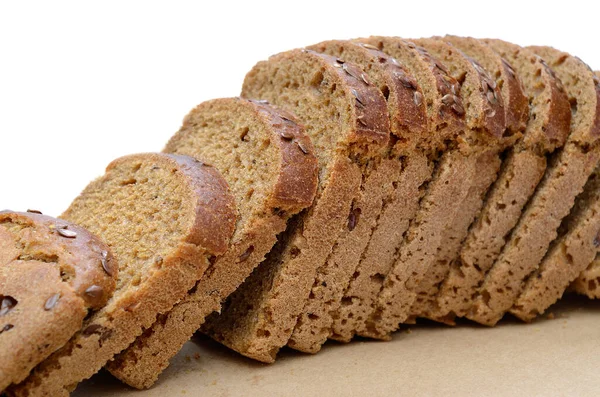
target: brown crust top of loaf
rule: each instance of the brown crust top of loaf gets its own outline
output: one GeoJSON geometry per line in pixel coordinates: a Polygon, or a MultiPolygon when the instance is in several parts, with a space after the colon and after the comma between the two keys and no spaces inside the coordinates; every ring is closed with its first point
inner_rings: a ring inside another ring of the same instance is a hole
{"type": "MultiPolygon", "coordinates": [[[[540,154],[551,152],[557,148],[563,146],[570,132],[571,112],[570,104],[567,95],[561,82],[556,76],[550,67],[538,56],[532,51],[515,44],[496,39],[483,39],[483,41],[502,56],[511,58],[517,62],[522,59],[535,71],[531,73],[538,73],[543,83],[542,90],[549,90],[548,111],[533,114],[537,118],[544,117],[545,121],[538,125],[534,119],[530,120],[522,141],[518,146],[523,149],[535,149],[539,147],[540,154]]],[[[536,86],[529,89],[533,91],[528,95],[533,96],[540,87],[536,86]]],[[[521,69],[521,74],[527,71],[521,69]]],[[[512,65],[517,68],[516,64],[512,65]]]]}
{"type": "Polygon", "coordinates": [[[293,63],[302,60],[321,68],[323,76],[338,82],[339,88],[343,89],[346,95],[353,100],[354,106],[351,110],[353,117],[353,124],[344,137],[338,137],[338,144],[351,147],[358,147],[361,151],[372,150],[371,145],[375,145],[377,152],[389,142],[389,120],[385,101],[379,89],[366,83],[362,77],[363,71],[354,65],[350,64],[345,68],[338,62],[337,58],[304,49],[296,49],[271,56],[267,61],[259,62],[246,76],[242,90],[242,97],[252,97],[246,94],[252,90],[247,86],[254,75],[267,64],[278,64],[293,63]],[[350,67],[350,72],[345,71],[350,67]]]}
{"type": "Polygon", "coordinates": [[[490,136],[499,139],[503,137],[506,125],[505,120],[504,101],[499,88],[486,70],[476,61],[463,53],[451,44],[442,40],[434,38],[422,38],[411,40],[418,46],[422,46],[429,54],[437,55],[437,59],[441,62],[438,68],[445,67],[449,75],[454,74],[447,70],[453,66],[443,60],[440,55],[451,57],[456,64],[457,74],[453,77],[461,80],[461,93],[453,95],[462,97],[466,112],[466,121],[469,128],[476,130],[481,130],[490,136]],[[466,85],[471,85],[470,91],[466,92],[466,85]],[[466,100],[470,101],[470,106],[467,106],[466,100]]]}
{"type": "Polygon", "coordinates": [[[427,121],[426,108],[421,88],[409,71],[396,60],[369,44],[357,41],[331,40],[313,45],[307,48],[318,52],[330,54],[335,53],[340,59],[342,69],[350,74],[353,70],[346,67],[346,61],[357,64],[364,70],[364,76],[360,77],[370,84],[380,85],[381,91],[387,91],[389,96],[394,94],[394,99],[386,96],[390,117],[390,123],[391,133],[399,139],[394,146],[397,151],[403,152],[413,150],[423,139],[423,134],[427,133],[427,121]],[[381,76],[381,81],[373,81],[373,74],[370,78],[366,77],[372,69],[381,76]]]}
{"type": "Polygon", "coordinates": [[[237,100],[249,103],[256,108],[260,117],[266,119],[266,123],[277,128],[279,136],[273,136],[270,142],[279,146],[282,154],[281,168],[269,205],[292,211],[307,207],[313,202],[318,184],[318,163],[314,155],[315,150],[311,140],[304,132],[304,128],[299,123],[295,115],[285,110],[264,101],[238,98],[237,100]]]}
{"type": "Polygon", "coordinates": [[[136,157],[141,157],[145,160],[154,158],[158,161],[172,162],[175,167],[181,170],[186,177],[185,179],[196,193],[197,199],[195,225],[185,241],[189,243],[204,247],[213,255],[220,255],[227,251],[229,244],[229,240],[235,228],[235,200],[229,193],[229,188],[226,182],[220,174],[214,167],[188,156],[157,153],[148,153],[144,154],[135,154],[119,158],[110,163],[107,168],[107,172],[122,162],[127,162],[136,157]],[[199,165],[203,166],[201,170],[199,165]]]}
{"type": "Polygon", "coordinates": [[[105,305],[115,289],[118,272],[118,264],[110,249],[104,242],[82,227],[67,221],[32,212],[27,213],[7,211],[1,211],[0,216],[0,226],[5,223],[12,222],[33,230],[27,234],[28,241],[24,245],[25,252],[19,253],[19,257],[12,258],[12,260],[33,260],[48,261],[48,258],[56,258],[56,266],[64,269],[63,273],[70,275],[68,283],[83,300],[88,308],[98,309],[105,305]]]}
{"type": "MultiPolygon", "coordinates": [[[[355,39],[354,41],[368,44],[396,59],[399,63],[406,66],[424,90],[424,101],[427,108],[429,133],[434,136],[427,136],[431,143],[440,152],[453,145],[464,128],[464,122],[465,110],[461,98],[456,95],[460,92],[460,83],[453,77],[449,75],[443,64],[425,50],[408,41],[398,37],[371,36],[371,37],[355,39]],[[437,94],[435,98],[428,98],[424,86],[426,82],[435,87],[437,94]],[[456,96],[454,103],[445,103],[440,99],[449,94],[456,96]]],[[[438,155],[434,152],[434,158],[438,155]]]]}
{"type": "Polygon", "coordinates": [[[440,39],[449,42],[468,56],[474,59],[485,68],[495,80],[500,87],[505,104],[504,108],[505,114],[506,127],[514,134],[518,134],[517,139],[525,128],[529,117],[529,106],[528,99],[524,92],[522,84],[509,61],[503,58],[483,41],[470,37],[463,37],[448,35],[440,39]]]}
{"type": "Polygon", "coordinates": [[[548,46],[532,46],[527,47],[539,55],[550,65],[549,69],[552,75],[554,73],[551,68],[554,64],[561,65],[565,63],[573,70],[582,71],[578,77],[580,81],[588,82],[580,95],[582,97],[588,96],[590,101],[595,101],[595,106],[596,110],[594,119],[589,124],[586,128],[578,128],[579,131],[575,134],[571,133],[568,140],[584,146],[597,144],[598,138],[600,138],[600,80],[589,66],[579,58],[548,46]],[[580,66],[585,66],[585,72],[580,66]]]}

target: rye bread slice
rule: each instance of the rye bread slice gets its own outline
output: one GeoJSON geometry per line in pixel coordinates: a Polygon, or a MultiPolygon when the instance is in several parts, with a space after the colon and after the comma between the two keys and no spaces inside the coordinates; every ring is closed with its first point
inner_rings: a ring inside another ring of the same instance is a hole
{"type": "Polygon", "coordinates": [[[559,229],[559,236],[552,244],[537,270],[531,274],[525,283],[523,291],[509,312],[524,321],[530,321],[545,312],[547,308],[560,299],[567,288],[594,260],[598,250],[600,231],[600,168],[597,168],[585,185],[583,193],[578,196],[571,212],[559,229]]]}
{"type": "Polygon", "coordinates": [[[319,266],[324,264],[341,232],[354,222],[353,201],[359,197],[363,171],[371,167],[371,161],[380,157],[387,147],[389,139],[389,119],[385,100],[378,88],[371,84],[362,70],[356,66],[333,57],[306,50],[295,50],[274,56],[258,64],[246,76],[242,93],[244,97],[263,98],[296,114],[314,143],[319,164],[319,186],[314,205],[288,225],[288,232],[281,237],[277,247],[228,300],[220,316],[214,315],[208,318],[203,329],[216,340],[246,356],[265,362],[273,362],[279,349],[286,344],[309,295],[319,266]]]}
{"type": "Polygon", "coordinates": [[[10,391],[13,396],[66,396],[82,381],[100,370],[113,356],[129,346],[142,331],[153,324],[159,314],[166,313],[200,278],[214,256],[225,253],[234,229],[235,219],[234,200],[225,181],[215,168],[203,164],[189,157],[161,154],[134,154],[115,160],[107,168],[105,175],[92,182],[88,186],[63,214],[62,218],[80,224],[104,240],[112,250],[119,263],[119,274],[115,292],[106,305],[84,321],[83,328],[74,335],[68,343],[35,368],[25,381],[10,391]]]}
{"type": "MultiPolygon", "coordinates": [[[[461,79],[461,95],[467,111],[467,127],[471,130],[473,135],[480,134],[498,138],[494,140],[482,141],[472,147],[473,152],[459,167],[472,167],[473,172],[468,180],[467,194],[454,211],[449,211],[448,216],[451,220],[442,236],[440,249],[429,266],[425,275],[415,291],[417,296],[410,310],[410,318],[422,317],[436,318],[436,299],[439,288],[449,271],[451,262],[457,257],[461,245],[467,235],[469,228],[482,209],[486,192],[497,177],[501,163],[500,152],[510,147],[522,134],[522,130],[514,130],[506,124],[506,107],[500,86],[492,76],[497,74],[497,70],[488,71],[478,62],[447,41],[437,38],[415,40],[416,45],[421,45],[444,64],[455,78],[461,79]]],[[[496,64],[501,63],[499,59],[496,64]]]]}
{"type": "Polygon", "coordinates": [[[564,146],[551,160],[545,174],[498,258],[488,273],[476,297],[467,317],[482,324],[495,325],[510,308],[523,290],[527,277],[538,268],[551,243],[557,236],[557,230],[564,217],[568,215],[577,197],[600,159],[600,99],[600,91],[596,85],[593,73],[581,60],[568,54],[549,47],[530,47],[531,50],[542,57],[556,74],[564,86],[570,101],[572,113],[570,133],[564,146]]]}
{"type": "Polygon", "coordinates": [[[118,272],[118,266],[108,246],[85,229],[74,224],[35,212],[23,213],[3,210],[0,214],[0,395],[10,384],[22,382],[34,367],[67,342],[75,332],[79,330],[87,313],[103,307],[115,289],[118,272]]]}
{"type": "MultiPolygon", "coordinates": [[[[369,169],[364,173],[360,194],[352,203],[353,218],[349,220],[349,225],[340,235],[324,265],[319,267],[308,299],[288,343],[294,349],[309,353],[316,353],[331,334],[334,313],[338,310],[345,290],[372,235],[381,222],[382,211],[397,211],[398,225],[407,224],[413,217],[418,205],[420,186],[431,177],[432,169],[424,154],[434,152],[440,143],[432,141],[436,138],[428,133],[426,122],[427,116],[422,91],[410,73],[395,60],[370,45],[348,41],[328,41],[307,47],[312,50],[333,56],[361,67],[371,84],[379,88],[386,99],[390,122],[391,141],[387,150],[380,159],[375,159],[369,169]],[[408,179],[406,172],[411,173],[408,179]]],[[[386,230],[385,234],[404,233],[396,227],[386,230]]],[[[393,249],[396,247],[378,247],[382,249],[393,249]]]]}
{"type": "MultiPolygon", "coordinates": [[[[419,208],[429,201],[435,201],[435,195],[430,195],[425,201],[423,198],[430,184],[441,186],[441,179],[459,176],[443,166],[438,166],[435,175],[431,175],[439,159],[440,153],[447,149],[448,142],[454,142],[462,130],[464,111],[460,98],[454,103],[443,103],[441,98],[452,91],[459,92],[459,83],[442,70],[431,57],[422,54],[411,45],[398,38],[373,37],[357,40],[392,56],[408,73],[402,79],[407,87],[416,89],[414,97],[426,105],[426,122],[427,134],[411,155],[404,159],[404,168],[396,185],[395,194],[379,216],[378,223],[356,269],[347,285],[338,310],[333,313],[334,320],[330,338],[348,343],[357,331],[364,329],[365,321],[373,309],[374,303],[386,277],[392,268],[398,254],[398,250],[405,236],[411,222],[415,221],[419,208]],[[434,184],[431,179],[438,180],[434,184]]],[[[453,183],[450,190],[446,188],[446,194],[456,195],[458,190],[453,183]]],[[[422,232],[426,233],[428,227],[424,225],[422,232]]]]}
{"type": "MultiPolygon", "coordinates": [[[[600,232],[594,241],[594,245],[597,249],[595,258],[591,263],[578,277],[571,285],[569,289],[574,292],[588,297],[591,299],[596,299],[600,298],[600,232]]],[[[599,80],[600,78],[600,71],[595,71],[594,73],[599,80]]],[[[595,81],[598,85],[598,80],[595,81]]]]}
{"type": "Polygon", "coordinates": [[[276,243],[276,236],[285,229],[288,219],[313,203],[317,185],[317,162],[312,145],[302,126],[294,121],[294,116],[263,101],[257,101],[238,98],[226,98],[204,102],[189,113],[180,130],[171,138],[164,152],[189,155],[208,162],[222,173],[236,199],[238,216],[235,231],[228,251],[212,263],[201,279],[185,298],[147,330],[124,352],[108,365],[109,371],[119,379],[136,388],[149,388],[157,379],[159,374],[169,365],[169,361],[203,324],[207,315],[220,310],[221,304],[249,275],[276,243]]]}
{"type": "MultiPolygon", "coordinates": [[[[447,322],[452,322],[454,317],[463,317],[470,307],[477,288],[482,282],[506,242],[505,238],[517,223],[523,209],[544,174],[548,155],[563,145],[569,130],[571,116],[570,107],[567,96],[561,84],[543,61],[532,52],[516,45],[498,40],[482,40],[501,56],[505,69],[503,73],[508,76],[506,81],[511,81],[510,76],[519,77],[531,108],[524,135],[505,156],[499,177],[488,193],[485,206],[477,220],[471,228],[458,256],[451,265],[450,271],[440,288],[437,299],[438,310],[435,316],[447,322]]],[[[506,87],[502,83],[503,92],[506,87]]],[[[510,101],[511,95],[507,94],[510,101]]]]}

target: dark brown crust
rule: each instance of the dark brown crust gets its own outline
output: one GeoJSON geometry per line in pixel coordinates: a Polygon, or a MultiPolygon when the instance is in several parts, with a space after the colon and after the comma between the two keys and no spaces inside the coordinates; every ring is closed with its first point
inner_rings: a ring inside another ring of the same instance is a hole
{"type": "Polygon", "coordinates": [[[274,192],[268,205],[274,208],[280,208],[295,212],[310,205],[314,199],[318,184],[316,177],[318,166],[314,153],[315,149],[309,137],[305,134],[302,126],[298,124],[296,117],[291,113],[262,101],[243,99],[239,101],[249,101],[257,107],[260,114],[268,120],[265,121],[274,127],[291,135],[293,138],[274,137],[271,141],[279,146],[282,154],[280,174],[275,185],[274,192]]]}
{"type": "MultiPolygon", "coordinates": [[[[262,217],[244,220],[251,225],[251,229],[233,242],[228,251],[215,261],[191,293],[157,321],[126,350],[106,366],[113,375],[129,385],[140,389],[150,387],[181,347],[202,325],[207,315],[221,309],[221,302],[238,287],[271,249],[278,233],[285,229],[287,219],[311,204],[316,192],[318,180],[318,168],[313,145],[301,126],[296,123],[294,115],[263,101],[233,98],[208,101],[219,102],[224,106],[228,105],[233,112],[241,112],[244,107],[263,123],[270,136],[270,143],[279,147],[281,165],[271,193],[265,199],[262,217]],[[301,144],[306,153],[298,146],[297,141],[301,144]]],[[[188,133],[186,125],[197,110],[193,110],[184,121],[184,126],[176,135],[188,133]]],[[[165,150],[178,151],[173,138],[165,150]]]]}
{"type": "Polygon", "coordinates": [[[150,154],[125,156],[114,161],[107,167],[107,172],[122,162],[130,161],[134,157],[141,156],[152,158],[160,157],[174,163],[177,169],[185,175],[187,182],[196,193],[198,200],[196,207],[196,213],[195,224],[191,233],[187,236],[186,241],[191,244],[204,247],[214,255],[220,255],[227,251],[229,244],[229,240],[235,228],[235,201],[229,192],[229,188],[226,182],[220,174],[214,167],[187,156],[168,154],[150,154]]]}
{"type": "Polygon", "coordinates": [[[25,379],[31,369],[67,342],[72,335],[79,329],[88,310],[101,308],[110,297],[115,289],[118,272],[118,266],[108,246],[87,230],[72,223],[36,213],[24,213],[8,211],[0,211],[0,295],[0,302],[6,295],[16,299],[15,309],[4,315],[0,315],[0,330],[9,325],[11,333],[0,332],[0,393],[11,383],[17,383],[25,379]],[[22,229],[17,236],[4,229],[4,224],[17,225],[22,229]],[[62,269],[69,272],[69,279],[61,279],[62,269]],[[16,248],[17,239],[21,240],[16,248]]]}
{"type": "MultiPolygon", "coordinates": [[[[67,344],[35,368],[27,379],[9,392],[15,396],[49,395],[56,396],[67,396],[79,382],[93,375],[118,353],[130,345],[143,330],[153,324],[157,315],[169,311],[178,300],[184,297],[186,293],[202,275],[208,266],[208,258],[227,246],[230,236],[225,236],[222,241],[204,236],[215,227],[196,220],[191,228],[209,226],[209,231],[187,230],[188,234],[173,251],[171,255],[164,257],[162,266],[158,269],[144,282],[133,289],[125,291],[117,291],[105,306],[84,322],[83,329],[75,334],[67,344]],[[196,245],[188,241],[200,242],[207,241],[209,246],[196,245]]],[[[216,191],[216,189],[228,189],[224,179],[212,167],[202,166],[192,159],[156,153],[127,156],[117,160],[107,167],[107,172],[119,162],[154,162],[170,166],[180,174],[180,180],[187,184],[190,192],[208,192],[214,200],[208,201],[198,198],[192,213],[183,215],[215,220],[219,227],[215,234],[229,230],[233,232],[235,221],[234,199],[229,194],[216,191]],[[213,218],[204,214],[207,210],[198,209],[203,206],[214,209],[213,214],[221,214],[222,218],[213,218]]],[[[91,183],[88,189],[101,183],[102,178],[91,183]]],[[[71,207],[61,217],[70,218],[71,207]]],[[[81,194],[87,194],[87,189],[81,194]]]]}
{"type": "Polygon", "coordinates": [[[496,68],[495,73],[487,67],[488,71],[497,81],[501,81],[508,86],[504,92],[508,92],[508,96],[504,95],[505,107],[504,105],[506,126],[513,134],[520,134],[524,130],[529,117],[529,106],[528,99],[523,90],[522,84],[514,70],[507,60],[499,57],[487,44],[480,40],[469,37],[447,36],[440,38],[449,42],[470,57],[483,64],[483,57],[495,58],[496,68]]]}
{"type": "MultiPolygon", "coordinates": [[[[344,81],[348,95],[354,98],[355,105],[353,109],[355,116],[355,127],[347,137],[348,143],[353,144],[374,143],[378,149],[385,146],[389,140],[389,119],[387,116],[387,108],[385,102],[381,100],[381,93],[365,83],[361,76],[355,76],[345,71],[337,58],[325,54],[321,54],[314,51],[304,49],[299,51],[309,54],[319,60],[319,63],[324,63],[329,67],[333,66],[339,77],[344,81]],[[385,134],[381,131],[387,131],[385,134]]],[[[355,70],[360,71],[360,68],[352,65],[355,70]]]]}
{"type": "Polygon", "coordinates": [[[110,249],[105,243],[85,229],[73,223],[41,214],[6,211],[0,211],[0,224],[11,221],[41,229],[39,234],[48,233],[56,238],[52,244],[45,239],[31,243],[44,244],[44,253],[49,256],[56,255],[59,261],[65,261],[76,272],[68,282],[74,290],[84,301],[89,309],[98,309],[104,306],[114,291],[118,274],[118,264],[110,249]],[[59,229],[64,229],[77,233],[74,238],[63,237],[59,233],[59,229]],[[85,291],[92,286],[99,286],[102,292],[91,294],[85,291]],[[103,261],[109,273],[102,266],[103,261]],[[107,253],[103,259],[103,252],[107,253]]]}

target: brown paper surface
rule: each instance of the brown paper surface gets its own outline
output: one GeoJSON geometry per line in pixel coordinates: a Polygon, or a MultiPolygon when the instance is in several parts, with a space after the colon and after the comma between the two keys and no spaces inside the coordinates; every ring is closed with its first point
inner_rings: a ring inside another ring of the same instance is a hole
{"type": "Polygon", "coordinates": [[[391,342],[358,340],[346,345],[329,341],[318,355],[307,355],[284,349],[274,365],[261,364],[245,358],[202,336],[197,336],[185,346],[151,390],[138,391],[125,387],[104,371],[80,385],[74,395],[78,397],[110,396],[324,396],[600,396],[600,302],[570,296],[549,310],[552,318],[544,317],[530,324],[524,324],[512,319],[505,319],[496,328],[487,328],[465,322],[454,328],[428,323],[416,325],[395,334],[391,342]]]}

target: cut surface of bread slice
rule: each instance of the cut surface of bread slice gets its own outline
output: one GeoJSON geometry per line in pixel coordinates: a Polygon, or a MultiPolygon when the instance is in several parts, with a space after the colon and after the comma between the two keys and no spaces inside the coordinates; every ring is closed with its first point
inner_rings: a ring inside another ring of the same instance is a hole
{"type": "MultiPolygon", "coordinates": [[[[417,287],[443,248],[445,231],[452,227],[452,221],[473,183],[473,177],[478,158],[497,152],[504,133],[504,116],[499,88],[490,88],[492,100],[488,100],[485,92],[481,95],[482,79],[486,77],[482,68],[469,77],[468,90],[457,84],[448,85],[448,79],[465,81],[464,74],[456,73],[456,62],[445,66],[443,57],[460,57],[458,51],[445,52],[439,48],[448,45],[434,40],[422,40],[422,44],[426,44],[439,54],[431,54],[426,48],[399,39],[381,38],[371,38],[376,46],[381,46],[384,51],[407,64],[421,63],[427,66],[414,69],[413,74],[425,79],[434,71],[434,80],[440,80],[439,87],[444,87],[433,95],[442,106],[442,114],[461,103],[460,113],[465,113],[465,125],[451,140],[437,167],[436,172],[420,204],[420,208],[396,254],[391,271],[384,277],[381,288],[369,313],[357,333],[363,336],[384,339],[409,317],[411,308],[417,296],[417,287]],[[476,89],[469,92],[474,84],[476,89]]],[[[465,59],[466,67],[473,69],[473,65],[465,59]]]]}
{"type": "Polygon", "coordinates": [[[108,246],[86,230],[75,224],[33,212],[23,213],[3,210],[0,214],[0,393],[11,384],[22,382],[36,365],[62,346],[79,330],[88,311],[100,309],[114,292],[118,271],[118,266],[108,246]]]}
{"type": "MultiPolygon", "coordinates": [[[[596,257],[592,262],[578,277],[570,286],[570,290],[582,295],[584,295],[592,299],[596,299],[600,298],[600,233],[594,241],[594,244],[597,250],[596,257]]],[[[600,71],[595,71],[594,73],[596,77],[596,84],[598,84],[600,80],[600,71]]]]}
{"type": "Polygon", "coordinates": [[[215,168],[200,163],[190,157],[161,154],[139,154],[118,158],[108,166],[105,175],[90,183],[63,214],[62,218],[80,224],[103,239],[112,250],[119,263],[119,274],[115,292],[104,307],[85,320],[82,328],[65,345],[36,367],[25,381],[10,391],[17,396],[67,396],[79,382],[93,375],[115,355],[131,344],[143,329],[152,325],[157,315],[168,311],[200,278],[214,255],[223,254],[227,249],[235,224],[234,200],[225,181],[215,168]]]}
{"type": "MultiPolygon", "coordinates": [[[[505,238],[517,223],[523,209],[542,177],[546,168],[546,156],[563,145],[569,130],[571,116],[569,100],[560,83],[546,65],[532,52],[513,44],[497,40],[484,40],[488,45],[501,56],[504,69],[498,82],[505,89],[502,74],[507,75],[507,81],[513,75],[519,76],[531,108],[531,115],[528,120],[524,135],[505,156],[500,175],[488,194],[485,206],[462,246],[458,257],[453,261],[448,275],[441,286],[437,298],[437,309],[436,317],[450,323],[455,316],[464,316],[470,307],[477,288],[483,281],[486,273],[490,269],[505,243],[505,238]]],[[[461,41],[465,39],[450,37],[451,41],[461,41]]],[[[466,45],[471,46],[471,38],[466,45]]],[[[513,96],[507,92],[509,100],[513,96]]]]}
{"type": "MultiPolygon", "coordinates": [[[[417,216],[421,203],[431,181],[444,173],[438,171],[436,175],[432,173],[441,152],[446,149],[448,141],[454,141],[463,127],[464,110],[460,99],[455,103],[444,103],[440,100],[444,95],[459,90],[459,83],[439,68],[431,58],[424,57],[407,43],[397,38],[383,38],[373,37],[354,41],[392,56],[392,60],[407,71],[399,78],[405,86],[415,91],[412,96],[426,105],[426,135],[419,141],[411,154],[403,159],[404,168],[395,184],[394,194],[386,203],[379,217],[377,225],[355,271],[346,286],[338,309],[332,314],[334,320],[330,338],[345,342],[350,341],[355,334],[363,331],[365,322],[371,312],[378,293],[397,256],[399,248],[411,223],[417,216]],[[389,53],[386,48],[394,50],[389,53]]],[[[384,92],[388,91],[386,87],[382,87],[384,92]]]]}
{"type": "MultiPolygon", "coordinates": [[[[398,224],[407,224],[417,211],[419,187],[431,177],[432,168],[425,156],[435,150],[440,143],[430,143],[434,138],[427,133],[426,112],[422,91],[412,76],[397,61],[371,46],[352,41],[326,41],[307,48],[333,56],[361,67],[370,83],[379,88],[386,98],[392,137],[388,150],[364,172],[360,194],[352,203],[352,211],[355,215],[351,225],[342,232],[323,266],[319,267],[310,294],[288,343],[290,347],[305,352],[316,353],[331,334],[334,313],[338,310],[345,290],[374,231],[378,229],[382,211],[397,211],[398,224]]],[[[402,233],[396,225],[384,230],[385,234],[402,233]]],[[[379,249],[395,249],[395,246],[387,247],[381,245],[379,249]]]]}
{"type": "Polygon", "coordinates": [[[543,178],[498,258],[493,265],[479,290],[467,317],[482,324],[494,326],[512,306],[524,287],[526,278],[538,268],[551,243],[557,236],[557,230],[564,217],[568,215],[574,203],[576,196],[581,193],[586,182],[596,166],[600,157],[600,109],[599,92],[594,80],[593,72],[579,59],[568,54],[549,47],[529,47],[532,51],[541,56],[562,82],[569,98],[572,112],[570,133],[564,148],[553,157],[543,178]]]}
{"type": "Polygon", "coordinates": [[[238,287],[264,258],[276,241],[276,236],[285,229],[288,219],[312,203],[317,187],[317,162],[312,145],[303,128],[294,121],[294,116],[262,101],[256,101],[239,98],[226,98],[204,102],[193,110],[185,119],[182,127],[166,146],[165,152],[188,155],[209,163],[222,173],[236,199],[238,217],[235,231],[228,251],[212,263],[202,278],[187,296],[137,339],[135,343],[108,365],[110,372],[124,382],[138,388],[150,387],[172,358],[200,327],[208,314],[220,310],[222,301],[238,287]]]}
{"type": "Polygon", "coordinates": [[[389,142],[389,121],[385,99],[377,87],[372,85],[362,70],[353,64],[341,62],[336,58],[307,50],[296,50],[272,56],[269,60],[258,63],[246,76],[242,92],[243,97],[265,99],[278,106],[295,113],[313,142],[319,162],[319,185],[314,205],[288,225],[288,231],[280,239],[278,246],[227,301],[220,316],[214,315],[207,319],[204,329],[212,338],[247,356],[263,362],[274,362],[278,350],[287,343],[312,287],[318,267],[324,264],[342,230],[360,221],[352,210],[352,202],[359,196],[363,171],[369,167],[370,160],[381,156],[389,142]]]}
{"type": "Polygon", "coordinates": [[[530,321],[542,314],[561,297],[570,284],[590,265],[595,258],[597,253],[598,236],[600,236],[600,169],[597,168],[586,184],[583,193],[579,195],[571,212],[559,229],[559,237],[552,244],[548,252],[540,264],[539,268],[529,276],[523,287],[523,291],[509,312],[524,321],[530,321]]]}

